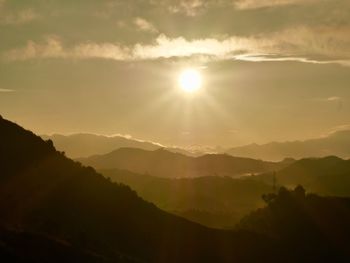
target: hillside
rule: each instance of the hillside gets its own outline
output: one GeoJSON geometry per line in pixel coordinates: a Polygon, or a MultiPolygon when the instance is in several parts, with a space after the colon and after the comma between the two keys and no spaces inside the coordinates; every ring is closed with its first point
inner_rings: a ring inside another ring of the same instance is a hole
{"type": "MultiPolygon", "coordinates": [[[[299,184],[305,186],[308,190],[322,195],[341,196],[350,196],[350,160],[344,160],[340,158],[332,156],[322,158],[308,158],[297,161],[275,173],[277,184],[287,186],[295,186],[299,184]]],[[[268,173],[266,174],[255,176],[258,180],[271,184],[273,175],[274,174],[268,173]]]]}
{"type": "Polygon", "coordinates": [[[241,176],[277,170],[287,166],[290,162],[281,162],[277,163],[251,159],[234,157],[223,154],[209,154],[198,157],[192,157],[170,152],[164,149],[149,151],[139,149],[127,148],[121,148],[105,155],[97,155],[86,158],[76,159],[85,165],[91,166],[97,169],[123,169],[142,174],[149,174],[153,176],[170,178],[189,177],[218,176],[240,177],[241,176]]]}
{"type": "Polygon", "coordinates": [[[271,194],[263,196],[267,203],[266,207],[253,212],[242,220],[238,228],[268,235],[277,238],[283,247],[288,247],[288,251],[298,257],[302,257],[309,262],[349,262],[350,256],[349,246],[350,242],[350,198],[328,197],[322,197],[311,194],[305,194],[305,190],[299,186],[293,191],[288,191],[285,187],[280,188],[278,194],[271,194]]]}
{"type": "MultiPolygon", "coordinates": [[[[2,170],[0,180],[0,224],[6,228],[13,228],[25,233],[49,236],[68,244],[75,251],[86,251],[116,262],[121,262],[120,258],[130,258],[139,262],[254,262],[258,259],[262,262],[279,262],[281,258],[281,251],[272,239],[268,239],[262,236],[243,231],[233,232],[213,230],[169,214],[160,210],[150,203],[143,201],[128,187],[110,182],[91,168],[82,167],[79,163],[74,162],[55,150],[51,141],[46,142],[32,133],[9,121],[0,118],[0,164],[2,170]]],[[[55,243],[52,255],[42,255],[40,246],[33,248],[29,256],[35,262],[51,262],[49,258],[58,255],[59,245],[55,243]]],[[[11,249],[18,247],[5,240],[2,245],[11,249]]],[[[11,232],[15,242],[22,242],[19,237],[11,232]]],[[[73,257],[64,262],[76,262],[73,257]]],[[[1,253],[7,250],[1,248],[1,253]]],[[[45,242],[45,238],[38,241],[45,242]]]]}
{"type": "Polygon", "coordinates": [[[188,178],[174,179],[154,177],[147,175],[142,175],[122,170],[100,170],[99,172],[110,179],[115,182],[126,184],[136,191],[142,198],[155,204],[162,209],[179,214],[189,219],[209,226],[223,228],[231,228],[245,215],[258,208],[263,206],[263,202],[261,198],[263,194],[271,191],[272,187],[264,183],[248,179],[235,179],[228,177],[210,177],[188,178]]]}
{"type": "Polygon", "coordinates": [[[324,157],[334,155],[347,159],[350,158],[350,130],[344,130],[333,133],[325,137],[303,141],[283,142],[273,142],[261,145],[255,144],[233,148],[225,152],[231,155],[250,158],[268,160],[275,161],[282,160],[286,158],[292,158],[299,159],[311,157],[324,157]]]}

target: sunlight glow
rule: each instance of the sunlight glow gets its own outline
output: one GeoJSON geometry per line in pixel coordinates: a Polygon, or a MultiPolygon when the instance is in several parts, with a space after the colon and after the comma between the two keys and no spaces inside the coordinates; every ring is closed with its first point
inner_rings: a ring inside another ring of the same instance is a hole
{"type": "Polygon", "coordinates": [[[194,92],[200,89],[202,84],[202,77],[199,71],[198,71],[194,69],[187,69],[183,71],[182,71],[179,77],[178,82],[181,89],[187,92],[194,92]]]}

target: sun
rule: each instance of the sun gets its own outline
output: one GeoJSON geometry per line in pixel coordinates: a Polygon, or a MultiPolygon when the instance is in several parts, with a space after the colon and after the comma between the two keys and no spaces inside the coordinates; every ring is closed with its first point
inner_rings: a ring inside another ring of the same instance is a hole
{"type": "Polygon", "coordinates": [[[200,89],[202,85],[202,77],[199,71],[194,69],[186,69],[181,72],[178,79],[179,87],[183,90],[190,93],[194,92],[200,89]]]}

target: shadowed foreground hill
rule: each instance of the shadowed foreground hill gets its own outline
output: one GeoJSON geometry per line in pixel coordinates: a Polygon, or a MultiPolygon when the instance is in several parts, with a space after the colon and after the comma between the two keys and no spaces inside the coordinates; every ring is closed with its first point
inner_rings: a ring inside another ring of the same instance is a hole
{"type": "Polygon", "coordinates": [[[264,198],[268,206],[252,213],[241,221],[238,228],[264,234],[278,239],[281,245],[289,248],[289,252],[309,262],[350,262],[350,253],[349,249],[350,241],[350,198],[330,197],[322,197],[311,194],[306,195],[304,190],[301,186],[297,186],[294,191],[288,191],[285,187],[281,187],[278,194],[273,194],[265,195],[264,198]]]}
{"type": "Polygon", "coordinates": [[[62,155],[54,149],[51,141],[46,142],[15,124],[0,118],[0,165],[1,169],[0,184],[0,224],[5,229],[0,238],[0,253],[4,258],[23,259],[27,262],[52,262],[61,257],[63,262],[231,262],[281,262],[282,257],[280,248],[270,239],[244,231],[236,232],[220,231],[207,228],[161,211],[152,204],[142,200],[128,187],[110,182],[91,168],[86,168],[62,155]],[[39,246],[29,246],[35,243],[39,246]],[[39,244],[47,244],[47,247],[39,244]]]}
{"type": "Polygon", "coordinates": [[[162,209],[178,214],[196,222],[213,227],[226,228],[231,228],[244,216],[254,210],[263,206],[265,202],[260,198],[263,194],[271,191],[273,187],[261,182],[247,178],[237,179],[226,177],[213,176],[211,177],[186,178],[170,179],[137,174],[127,171],[126,170],[100,170],[99,172],[113,181],[128,185],[138,193],[142,198],[155,204],[162,209]]]}
{"type": "Polygon", "coordinates": [[[149,151],[132,148],[121,148],[105,155],[99,155],[78,159],[82,163],[93,167],[97,169],[123,169],[142,174],[149,174],[153,176],[173,178],[186,177],[219,176],[224,176],[237,177],[254,173],[261,173],[280,169],[291,163],[285,162],[276,163],[244,158],[238,158],[223,154],[209,154],[198,157],[190,157],[177,153],[173,153],[163,149],[153,151],[149,151]]]}

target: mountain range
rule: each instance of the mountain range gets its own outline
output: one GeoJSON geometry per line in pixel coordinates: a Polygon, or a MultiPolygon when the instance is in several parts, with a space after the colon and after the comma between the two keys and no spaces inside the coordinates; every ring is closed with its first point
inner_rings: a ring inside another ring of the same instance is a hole
{"type": "Polygon", "coordinates": [[[48,139],[52,140],[55,146],[59,151],[63,151],[71,158],[85,158],[94,155],[103,155],[121,148],[137,148],[151,151],[164,148],[171,152],[178,153],[193,157],[198,157],[207,153],[226,153],[233,156],[272,161],[279,161],[288,158],[299,159],[313,157],[324,157],[332,155],[347,159],[350,158],[350,130],[341,130],[320,138],[312,139],[302,141],[272,142],[265,144],[252,144],[229,148],[216,147],[211,149],[199,146],[194,148],[189,149],[181,147],[165,146],[157,143],[134,139],[133,138],[119,135],[109,136],[84,133],[67,135],[53,134],[55,135],[42,135],[41,137],[46,140],[48,139]]]}
{"type": "Polygon", "coordinates": [[[0,210],[0,227],[5,229],[0,237],[0,255],[6,260],[21,262],[99,262],[255,262],[259,260],[263,262],[281,262],[282,252],[273,239],[245,231],[221,231],[208,228],[162,211],[152,204],[143,200],[127,186],[113,183],[95,171],[69,159],[61,152],[56,151],[51,140],[45,141],[14,123],[0,118],[0,210]]]}
{"type": "Polygon", "coordinates": [[[190,177],[215,176],[220,176],[239,177],[247,175],[277,170],[287,166],[295,160],[287,160],[280,162],[269,162],[247,158],[234,157],[226,154],[208,154],[197,157],[192,157],[177,153],[173,153],[165,149],[161,149],[150,151],[133,148],[122,148],[104,155],[97,155],[86,158],[76,159],[85,165],[93,167],[97,169],[122,169],[141,174],[148,174],[159,177],[173,178],[190,177]]]}
{"type": "Polygon", "coordinates": [[[49,136],[45,135],[40,136],[45,140],[52,140],[57,150],[66,152],[64,153],[71,158],[87,157],[92,155],[101,154],[105,154],[114,150],[125,147],[138,148],[146,150],[155,150],[163,147],[159,144],[145,141],[138,140],[123,136],[118,135],[112,136],[97,135],[93,134],[83,133],[66,135],[54,134],[49,136]]]}
{"type": "Polygon", "coordinates": [[[102,174],[113,181],[123,183],[135,189],[140,196],[167,211],[173,212],[193,221],[212,227],[223,228],[231,228],[242,218],[250,212],[264,206],[261,197],[264,193],[272,192],[280,186],[293,187],[303,185],[311,192],[326,196],[333,196],[350,197],[350,160],[345,160],[332,156],[321,158],[307,158],[296,161],[276,171],[238,178],[215,176],[188,178],[163,178],[116,169],[106,170],[99,170],[102,174]]]}
{"type": "MultiPolygon", "coordinates": [[[[146,150],[133,148],[120,148],[107,154],[76,159],[86,165],[92,166],[97,169],[105,176],[116,182],[123,183],[135,189],[142,198],[155,204],[162,209],[182,216],[188,219],[211,227],[222,228],[231,228],[246,214],[262,206],[261,195],[265,192],[272,191],[273,187],[283,186],[294,187],[300,184],[306,187],[308,191],[323,195],[340,196],[350,196],[350,161],[333,156],[320,158],[286,159],[282,162],[269,162],[247,158],[235,157],[225,154],[208,154],[196,157],[171,152],[167,149],[146,150]],[[272,186],[275,179],[276,185],[272,186]]],[[[341,137],[339,131],[335,137],[341,137]]]]}
{"type": "MultiPolygon", "coordinates": [[[[148,262],[152,263],[171,262],[244,262],[347,262],[350,256],[348,249],[350,230],[349,226],[350,198],[328,197],[306,194],[300,185],[290,192],[282,186],[277,193],[263,194],[263,200],[268,204],[245,217],[234,230],[217,230],[200,225],[163,211],[141,198],[127,186],[112,182],[94,170],[70,159],[54,148],[52,140],[46,141],[15,124],[0,117],[0,210],[0,259],[5,262],[85,262],[89,263],[116,262],[148,262]]],[[[326,166],[319,166],[319,171],[335,168],[342,163],[347,167],[347,161],[332,157],[328,157],[326,166]]],[[[298,161],[288,167],[299,166],[298,161]]],[[[301,164],[310,162],[301,160],[301,164]]]]}
{"type": "Polygon", "coordinates": [[[135,139],[129,136],[116,135],[110,136],[100,135],[85,133],[75,133],[77,134],[65,135],[58,134],[48,135],[40,135],[45,140],[52,140],[56,148],[60,151],[64,151],[67,156],[71,158],[83,158],[98,154],[102,155],[121,148],[136,148],[150,151],[165,148],[169,151],[175,153],[180,153],[189,156],[193,156],[193,157],[202,155],[206,152],[210,152],[214,151],[213,149],[194,147],[188,150],[184,148],[172,146],[173,147],[166,147],[158,143],[135,139]]]}
{"type": "Polygon", "coordinates": [[[330,135],[320,138],[302,141],[284,142],[273,142],[260,145],[254,144],[232,148],[225,152],[231,155],[257,159],[259,159],[274,161],[282,160],[286,158],[292,158],[297,159],[313,157],[324,157],[332,155],[347,159],[350,158],[350,130],[342,130],[330,134],[330,135]]]}

